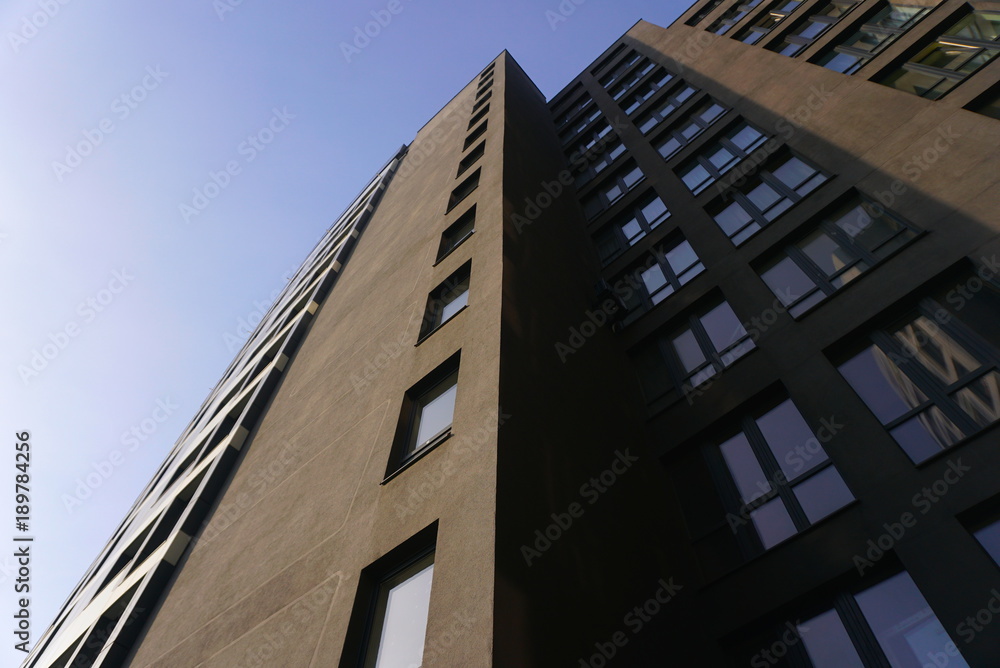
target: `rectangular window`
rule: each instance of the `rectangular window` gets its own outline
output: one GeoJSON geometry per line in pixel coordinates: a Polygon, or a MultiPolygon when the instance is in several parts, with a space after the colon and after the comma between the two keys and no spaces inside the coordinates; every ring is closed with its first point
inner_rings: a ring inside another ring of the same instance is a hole
{"type": "Polygon", "coordinates": [[[634,266],[615,281],[615,290],[622,298],[628,311],[623,323],[627,325],[674,293],[704,270],[704,266],[687,240],[678,233],[671,239],[651,249],[643,261],[634,266]]]}
{"type": "Polygon", "coordinates": [[[471,261],[466,263],[450,276],[445,281],[429,294],[419,337],[421,341],[439,328],[467,306],[468,302],[471,272],[471,261]]]}
{"type": "Polygon", "coordinates": [[[787,246],[779,254],[763,264],[758,273],[793,317],[798,317],[859,276],[884,260],[915,238],[917,233],[911,225],[867,198],[855,193],[851,197],[828,212],[821,214],[817,223],[806,236],[787,246]]]}
{"type": "Polygon", "coordinates": [[[386,479],[450,436],[456,401],[459,370],[460,353],[456,353],[406,392],[404,396],[403,406],[397,426],[392,453],[386,473],[386,479]]]}
{"type": "Polygon", "coordinates": [[[670,212],[662,201],[654,192],[650,191],[627,210],[594,236],[601,262],[606,265],[640,240],[670,216],[670,212]]]}
{"type": "Polygon", "coordinates": [[[736,4],[732,8],[725,12],[715,21],[706,28],[707,31],[718,35],[722,35],[729,31],[732,27],[748,14],[750,10],[759,5],[762,0],[750,0],[744,3],[737,0],[736,4]]]}
{"type": "Polygon", "coordinates": [[[473,192],[478,188],[481,173],[481,169],[477,169],[473,174],[454,189],[450,196],[447,211],[449,212],[454,209],[457,205],[463,201],[473,192]]]}
{"type": "Polygon", "coordinates": [[[996,119],[1000,119],[1000,85],[995,85],[985,93],[976,98],[971,104],[966,107],[968,110],[996,119]]]}
{"type": "Polygon", "coordinates": [[[490,107],[488,104],[479,111],[479,112],[474,115],[467,126],[467,130],[470,130],[480,121],[488,114],[490,107]]]}
{"type": "Polygon", "coordinates": [[[592,105],[581,114],[573,119],[560,134],[560,138],[563,145],[569,144],[580,134],[593,124],[597,119],[601,118],[601,113],[599,109],[596,105],[592,105]]]}
{"type": "Polygon", "coordinates": [[[589,152],[582,155],[576,165],[581,171],[575,182],[575,187],[581,188],[609,167],[626,152],[623,143],[616,134],[608,135],[606,140],[589,152]]]}
{"type": "Polygon", "coordinates": [[[476,206],[474,205],[454,223],[447,228],[443,233],[439,247],[436,261],[439,262],[449,254],[475,231],[476,206]]]}
{"type": "Polygon", "coordinates": [[[485,79],[494,72],[495,68],[495,63],[491,63],[488,67],[484,69],[480,76],[481,81],[485,79]]]}
{"type": "MultiPolygon", "coordinates": [[[[652,108],[636,120],[636,125],[644,134],[648,134],[657,127],[680,107],[684,102],[698,91],[689,85],[681,83],[675,87],[668,93],[657,101],[652,108]]],[[[632,109],[639,108],[636,104],[632,109]]]]}
{"type": "Polygon", "coordinates": [[[627,54],[625,58],[621,61],[608,73],[599,79],[601,85],[607,89],[613,84],[628,70],[643,57],[634,49],[627,54]]]}
{"type": "Polygon", "coordinates": [[[463,147],[463,151],[468,149],[476,141],[485,134],[488,125],[488,121],[485,121],[469,134],[466,139],[463,147]]]}
{"type": "Polygon", "coordinates": [[[588,219],[592,219],[612,206],[628,192],[645,178],[640,169],[630,160],[622,169],[605,180],[596,187],[594,192],[583,200],[583,207],[588,219]]]}
{"type": "Polygon", "coordinates": [[[756,639],[756,649],[749,648],[744,657],[751,665],[764,664],[769,648],[783,635],[787,645],[790,631],[795,644],[800,638],[802,651],[789,652],[783,665],[807,668],[861,668],[890,666],[894,668],[924,668],[944,657],[949,668],[968,668],[968,664],[908,573],[904,571],[864,589],[842,592],[830,599],[773,627],[764,637],[756,639]]]}
{"type": "Polygon", "coordinates": [[[587,107],[592,104],[592,98],[588,95],[584,95],[577,99],[554,119],[557,131],[560,132],[568,125],[571,120],[587,107]]]}
{"type": "Polygon", "coordinates": [[[957,282],[952,281],[920,302],[917,308],[888,327],[871,332],[857,352],[839,366],[840,372],[911,459],[919,463],[994,424],[1000,417],[1000,323],[1000,288],[970,272],[957,282]]]}
{"type": "Polygon", "coordinates": [[[474,165],[485,153],[485,141],[482,142],[467,154],[460,162],[456,178],[459,177],[474,165]]]}
{"type": "Polygon", "coordinates": [[[473,105],[472,111],[474,112],[481,108],[485,104],[491,99],[492,95],[492,91],[490,91],[473,105]]]}
{"type": "Polygon", "coordinates": [[[778,0],[766,10],[747,28],[737,34],[734,38],[747,44],[754,44],[770,32],[781,22],[787,18],[789,14],[802,4],[802,0],[778,0]]]}
{"type": "Polygon", "coordinates": [[[931,99],[938,99],[1000,54],[1000,12],[975,11],[967,15],[951,26],[941,36],[918,52],[900,67],[877,79],[878,83],[931,99]]]}
{"type": "Polygon", "coordinates": [[[618,100],[641,81],[643,80],[646,75],[653,71],[656,67],[655,63],[644,58],[635,68],[623,76],[609,91],[614,99],[618,100]]]}
{"type": "Polygon", "coordinates": [[[591,74],[596,76],[607,67],[626,50],[626,44],[619,44],[605,57],[594,67],[591,70],[591,74]]]}
{"type": "Polygon", "coordinates": [[[975,537],[995,562],[1000,566],[1000,521],[996,521],[979,530],[974,533],[975,537]]]}
{"type": "Polygon", "coordinates": [[[813,62],[829,69],[846,74],[853,74],[872,58],[886,48],[931,10],[927,7],[901,5],[886,2],[880,4],[874,14],[865,20],[858,30],[850,34],[836,45],[826,50],[813,62]]]}
{"type": "Polygon", "coordinates": [[[690,26],[695,26],[699,23],[713,11],[717,7],[721,4],[722,0],[709,0],[704,6],[689,19],[684,24],[690,26]]]}
{"type": "Polygon", "coordinates": [[[767,163],[753,175],[747,178],[744,184],[727,192],[712,208],[709,212],[719,226],[736,245],[740,245],[774,220],[829,178],[817,168],[796,156],[785,154],[767,163]]]}
{"type": "Polygon", "coordinates": [[[668,130],[666,134],[656,140],[653,145],[665,160],[670,158],[682,148],[692,141],[724,115],[727,109],[710,98],[700,104],[668,130]]]}
{"type": "Polygon", "coordinates": [[[620,99],[619,104],[626,114],[631,114],[635,111],[647,100],[653,97],[656,93],[664,88],[669,82],[673,80],[674,76],[661,68],[652,74],[647,82],[642,84],[636,89],[634,93],[620,99]]]}
{"type": "Polygon", "coordinates": [[[746,121],[740,121],[714,143],[704,149],[680,167],[678,171],[681,179],[694,194],[699,194],[719,179],[727,172],[767,141],[767,136],[746,121]]]}
{"type": "Polygon", "coordinates": [[[492,95],[492,86],[493,80],[491,77],[489,80],[482,83],[478,89],[476,97],[478,98],[486,94],[492,95]]]}
{"type": "Polygon", "coordinates": [[[807,48],[839,21],[852,9],[857,5],[853,2],[845,2],[841,0],[837,0],[825,4],[815,11],[799,20],[791,29],[782,41],[767,46],[768,49],[790,57],[796,55],[807,48]]]}

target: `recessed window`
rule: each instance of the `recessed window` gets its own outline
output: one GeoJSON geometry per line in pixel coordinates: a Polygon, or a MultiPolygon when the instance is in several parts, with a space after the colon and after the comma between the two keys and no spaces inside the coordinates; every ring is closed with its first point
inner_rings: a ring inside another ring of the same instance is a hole
{"type": "Polygon", "coordinates": [[[619,104],[626,114],[631,114],[635,111],[644,103],[655,95],[674,79],[673,75],[660,68],[650,76],[649,81],[637,87],[634,93],[626,97],[620,99],[619,104]]]}
{"type": "Polygon", "coordinates": [[[767,141],[767,136],[748,122],[740,121],[714,143],[704,149],[684,164],[678,171],[680,178],[694,194],[699,194],[711,185],[767,141]]]}
{"type": "Polygon", "coordinates": [[[554,118],[554,122],[557,130],[561,132],[574,117],[587,107],[592,104],[592,98],[588,95],[583,95],[572,103],[563,111],[554,118]]]}
{"type": "Polygon", "coordinates": [[[694,26],[701,22],[706,17],[717,7],[722,3],[722,0],[710,0],[690,18],[685,23],[685,25],[694,26]]]}
{"type": "Polygon", "coordinates": [[[896,69],[875,80],[879,83],[929,99],[938,99],[1000,54],[1000,12],[974,11],[951,26],[938,38],[896,69]]]}
{"type": "Polygon", "coordinates": [[[442,235],[437,256],[437,262],[439,262],[470,236],[475,231],[476,209],[475,205],[464,214],[454,223],[447,228],[442,235]]]}
{"type": "Polygon", "coordinates": [[[854,7],[857,3],[839,1],[829,2],[804,17],[796,23],[781,42],[767,46],[768,49],[790,57],[796,55],[808,47],[833,26],[854,7]]]}
{"type": "Polygon", "coordinates": [[[470,130],[480,121],[488,114],[490,107],[491,106],[487,105],[473,116],[468,125],[466,129],[470,130]]]}
{"type": "Polygon", "coordinates": [[[1000,119],[1000,85],[995,85],[984,94],[975,99],[971,104],[966,107],[968,110],[996,119],[1000,119]]]}
{"type": "Polygon", "coordinates": [[[492,90],[491,90],[473,105],[472,111],[474,112],[481,108],[485,104],[491,99],[492,95],[492,90]]]}
{"type": "Polygon", "coordinates": [[[491,63],[488,67],[484,69],[480,76],[481,81],[485,79],[493,73],[495,69],[495,63],[491,63]]]}
{"type": "Polygon", "coordinates": [[[801,315],[888,257],[915,238],[917,233],[912,226],[876,203],[858,194],[854,195],[827,213],[821,214],[817,223],[806,236],[787,246],[776,256],[761,267],[760,276],[793,317],[801,315]]]}
{"type": "Polygon", "coordinates": [[[644,237],[670,216],[667,207],[657,195],[651,191],[647,195],[641,198],[624,213],[619,216],[595,236],[595,241],[602,264],[607,264],[644,237]]]}
{"type": "Polygon", "coordinates": [[[485,153],[485,141],[482,142],[467,154],[460,162],[457,177],[460,176],[473,166],[485,153]]]}
{"type": "Polygon", "coordinates": [[[725,12],[715,21],[706,28],[707,31],[718,35],[722,35],[726,33],[755,7],[760,4],[761,0],[750,0],[745,3],[737,1],[733,7],[725,12]]]}
{"type": "Polygon", "coordinates": [[[484,95],[484,93],[491,95],[492,93],[492,87],[493,79],[491,78],[481,84],[476,96],[478,98],[484,95]]]}
{"type": "Polygon", "coordinates": [[[974,533],[975,537],[996,563],[1000,566],[1000,521],[996,521],[979,530],[974,533]]]}
{"type": "Polygon", "coordinates": [[[485,134],[488,125],[488,121],[485,121],[469,134],[466,139],[463,147],[463,151],[466,150],[481,137],[485,134]]]}
{"type": "Polygon", "coordinates": [[[802,4],[802,0],[779,0],[771,5],[748,27],[733,37],[747,44],[754,44],[770,32],[792,12],[802,4]]]}
{"type": "Polygon", "coordinates": [[[853,74],[872,58],[886,48],[930,11],[929,7],[911,6],[888,3],[881,3],[873,15],[869,17],[859,29],[828,49],[813,62],[829,69],[846,74],[853,74]]]}
{"type": "Polygon", "coordinates": [[[626,166],[597,186],[594,192],[583,201],[584,211],[588,218],[593,218],[610,207],[621,198],[637,184],[643,180],[644,176],[639,168],[630,160],[626,166]]]}
{"type": "Polygon", "coordinates": [[[456,353],[406,392],[398,425],[392,454],[386,473],[387,477],[450,436],[457,392],[460,354],[456,353]]]}
{"type": "Polygon", "coordinates": [[[619,44],[604,58],[595,66],[591,70],[591,74],[597,75],[606,68],[627,49],[625,44],[619,44]]]}
{"type": "Polygon", "coordinates": [[[576,166],[582,161],[589,161],[592,155],[602,153],[605,145],[609,141],[604,138],[612,134],[610,125],[607,121],[603,120],[581,135],[579,142],[573,146],[572,150],[567,150],[567,159],[576,166]]]}
{"type": "Polygon", "coordinates": [[[422,326],[419,336],[421,341],[467,306],[468,302],[471,272],[471,261],[465,264],[429,294],[422,326]]]}
{"type": "Polygon", "coordinates": [[[638,84],[648,74],[656,67],[655,63],[644,58],[633,70],[623,76],[609,91],[613,98],[616,100],[620,99],[623,95],[638,84]]]}
{"type": "Polygon", "coordinates": [[[641,54],[633,50],[609,72],[600,78],[601,85],[608,89],[613,84],[628,70],[642,58],[641,54]]]}
{"type": "MultiPolygon", "coordinates": [[[[653,108],[645,113],[636,120],[636,126],[646,135],[657,127],[680,107],[684,102],[698,91],[687,84],[681,83],[654,104],[653,108]]],[[[634,108],[638,108],[637,104],[634,108]]]]}
{"type": "Polygon", "coordinates": [[[621,156],[626,152],[621,140],[616,134],[608,136],[606,141],[600,145],[600,150],[596,150],[597,147],[580,156],[575,165],[581,171],[576,178],[575,185],[578,189],[582,187],[609,167],[621,156]]]}
{"type": "Polygon", "coordinates": [[[911,459],[919,463],[994,424],[1000,417],[1000,323],[1000,288],[971,273],[933,293],[914,310],[888,327],[872,332],[857,352],[839,366],[840,372],[911,459]]]}
{"type": "Polygon", "coordinates": [[[651,249],[648,255],[639,263],[616,280],[614,288],[624,301],[628,314],[622,323],[627,325],[674,293],[704,270],[704,266],[687,240],[678,234],[667,241],[651,249]]]}
{"type": "Polygon", "coordinates": [[[668,159],[708,128],[728,110],[713,100],[709,99],[700,104],[669,129],[667,133],[654,142],[654,146],[664,159],[668,159]]]}
{"type": "Polygon", "coordinates": [[[585,131],[595,121],[602,116],[599,109],[596,105],[592,105],[572,120],[560,134],[560,139],[563,145],[570,143],[581,133],[585,131]]]}
{"type": "Polygon", "coordinates": [[[736,245],[741,244],[755,234],[828,179],[827,175],[801,158],[786,154],[773,160],[755,174],[747,178],[744,184],[727,192],[710,212],[718,225],[736,245]]]}
{"type": "Polygon", "coordinates": [[[908,573],[904,571],[867,588],[844,591],[796,613],[748,646],[741,659],[747,659],[750,665],[765,664],[765,653],[783,634],[787,642],[789,631],[794,629],[793,640],[802,642],[802,651],[797,653],[795,665],[807,668],[865,668],[869,666],[891,666],[895,668],[924,668],[942,657],[949,668],[968,668],[968,664],[908,573]]]}
{"type": "Polygon", "coordinates": [[[465,199],[478,187],[481,173],[481,169],[477,169],[469,178],[464,181],[451,193],[447,210],[450,211],[465,199]]]}

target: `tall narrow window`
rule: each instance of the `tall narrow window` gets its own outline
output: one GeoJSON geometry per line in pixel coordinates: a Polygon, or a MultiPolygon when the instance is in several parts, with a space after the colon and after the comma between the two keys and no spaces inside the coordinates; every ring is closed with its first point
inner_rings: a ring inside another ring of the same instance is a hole
{"type": "Polygon", "coordinates": [[[471,261],[466,263],[429,294],[420,335],[421,341],[467,306],[468,302],[471,272],[471,261]]]}
{"type": "Polygon", "coordinates": [[[472,150],[460,161],[458,173],[456,178],[460,176],[473,166],[485,153],[485,141],[482,142],[472,150]]]}
{"type": "Polygon", "coordinates": [[[1000,288],[971,273],[922,300],[917,309],[890,326],[871,333],[862,349],[839,366],[841,373],[912,460],[918,463],[1000,421],[1000,288]]]}
{"type": "Polygon", "coordinates": [[[474,205],[443,232],[437,256],[437,261],[439,262],[470,236],[475,232],[476,206],[474,205]]]}
{"type": "Polygon", "coordinates": [[[481,173],[481,169],[477,169],[474,173],[453,190],[450,196],[447,211],[451,211],[474,191],[478,188],[481,173]]]}
{"type": "Polygon", "coordinates": [[[432,552],[413,564],[388,577],[380,583],[376,597],[371,635],[365,656],[364,668],[408,668],[422,664],[434,567],[434,556],[432,552]]]}
{"type": "Polygon", "coordinates": [[[456,353],[405,393],[402,410],[397,426],[392,455],[386,473],[387,478],[426,451],[442,442],[450,436],[456,401],[459,371],[460,353],[456,353]]]}
{"type": "Polygon", "coordinates": [[[467,149],[487,131],[488,121],[485,121],[469,134],[464,143],[463,150],[467,149]]]}

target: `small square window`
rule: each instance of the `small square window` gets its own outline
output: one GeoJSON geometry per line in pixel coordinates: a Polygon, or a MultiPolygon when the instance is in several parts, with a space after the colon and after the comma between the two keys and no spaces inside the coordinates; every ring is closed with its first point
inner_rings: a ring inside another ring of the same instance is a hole
{"type": "Polygon", "coordinates": [[[420,331],[419,340],[424,339],[467,306],[468,302],[471,272],[471,261],[466,263],[429,294],[422,326],[420,331]]]}
{"type": "Polygon", "coordinates": [[[442,235],[437,257],[437,263],[449,254],[475,231],[476,207],[474,205],[454,223],[446,229],[442,235]]]}
{"type": "Polygon", "coordinates": [[[402,409],[397,427],[393,450],[386,473],[387,479],[423,454],[450,436],[456,401],[460,355],[460,351],[440,365],[405,393],[402,409]]]}
{"type": "Polygon", "coordinates": [[[460,184],[450,195],[447,211],[450,211],[467,198],[478,187],[481,173],[480,168],[467,179],[460,184]]]}

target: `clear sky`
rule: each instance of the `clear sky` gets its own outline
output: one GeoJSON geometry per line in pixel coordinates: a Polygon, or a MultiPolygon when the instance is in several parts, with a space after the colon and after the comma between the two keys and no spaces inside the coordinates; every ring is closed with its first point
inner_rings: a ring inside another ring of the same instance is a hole
{"type": "MultiPolygon", "coordinates": [[[[241,323],[254,321],[324,232],[382,164],[504,48],[508,50],[548,97],[553,95],[641,17],[662,26],[670,23],[691,3],[630,0],[397,0],[266,2],[262,0],[178,0],[156,3],[103,0],[9,0],[0,7],[0,278],[3,319],[0,342],[6,361],[0,380],[0,419],[7,444],[0,466],[0,551],[0,613],[9,621],[15,604],[13,536],[34,535],[30,578],[33,646],[246,338],[241,323]],[[30,531],[23,535],[14,528],[15,433],[30,431],[30,531]],[[386,22],[376,37],[345,54],[345,48],[374,16],[386,22]]],[[[1,625],[0,666],[19,664],[8,622],[1,625]]]]}

